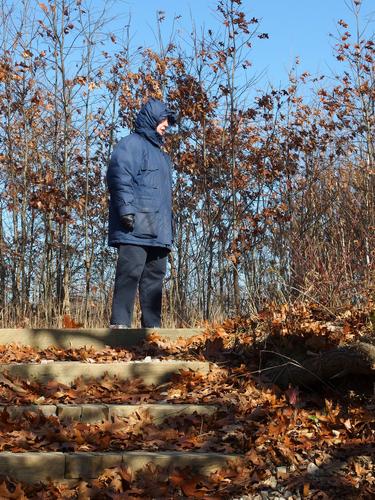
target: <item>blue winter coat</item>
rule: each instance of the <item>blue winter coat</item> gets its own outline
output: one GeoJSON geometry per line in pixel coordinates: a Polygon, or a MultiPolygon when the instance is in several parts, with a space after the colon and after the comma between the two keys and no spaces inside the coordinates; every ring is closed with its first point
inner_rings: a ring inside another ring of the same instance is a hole
{"type": "Polygon", "coordinates": [[[139,113],[136,120],[135,132],[120,140],[114,149],[110,162],[107,174],[107,181],[110,194],[109,217],[109,245],[117,247],[121,244],[132,244],[165,247],[170,248],[172,244],[172,164],[168,155],[160,149],[162,142],[162,136],[156,132],[157,125],[166,118],[173,122],[174,118],[173,114],[163,102],[151,98],[143,107],[139,113]],[[134,230],[129,231],[124,228],[120,221],[120,215],[135,214],[134,230]]]}

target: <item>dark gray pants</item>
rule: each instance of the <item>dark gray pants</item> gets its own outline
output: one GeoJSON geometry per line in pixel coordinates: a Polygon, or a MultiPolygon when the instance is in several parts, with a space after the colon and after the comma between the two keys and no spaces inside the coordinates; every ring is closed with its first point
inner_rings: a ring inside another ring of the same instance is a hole
{"type": "Polygon", "coordinates": [[[139,287],[139,294],[141,310],[141,326],[147,328],[160,327],[161,321],[162,289],[163,280],[166,270],[167,256],[170,250],[160,247],[142,246],[127,244],[119,246],[112,308],[111,325],[120,325],[131,326],[132,317],[137,288],[139,287]]]}

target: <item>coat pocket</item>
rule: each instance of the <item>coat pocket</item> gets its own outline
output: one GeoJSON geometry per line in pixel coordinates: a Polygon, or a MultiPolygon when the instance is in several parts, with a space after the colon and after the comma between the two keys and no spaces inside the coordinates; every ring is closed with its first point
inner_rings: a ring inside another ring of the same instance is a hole
{"type": "Polygon", "coordinates": [[[157,189],[160,183],[159,178],[160,173],[159,172],[159,168],[151,166],[147,166],[141,169],[136,179],[138,186],[153,189],[157,189]]]}
{"type": "Polygon", "coordinates": [[[136,212],[135,215],[134,227],[132,233],[133,236],[141,238],[149,239],[156,238],[158,234],[158,213],[154,211],[147,211],[143,212],[136,212]]]}

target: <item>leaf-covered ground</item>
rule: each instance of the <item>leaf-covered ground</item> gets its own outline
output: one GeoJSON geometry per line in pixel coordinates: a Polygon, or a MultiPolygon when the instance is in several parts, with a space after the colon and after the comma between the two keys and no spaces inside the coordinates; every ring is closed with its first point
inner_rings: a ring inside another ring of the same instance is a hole
{"type": "Polygon", "coordinates": [[[374,337],[375,319],[374,307],[371,302],[365,309],[348,309],[336,314],[314,304],[299,304],[292,306],[286,304],[278,307],[270,306],[252,317],[230,319],[219,325],[206,325],[205,333],[188,339],[180,339],[174,342],[160,337],[156,333],[152,335],[142,344],[129,350],[118,348],[107,348],[100,350],[89,347],[77,349],[63,349],[55,346],[42,350],[37,350],[29,346],[19,346],[16,338],[14,344],[0,345],[0,363],[58,361],[108,362],[140,360],[147,356],[179,359],[208,359],[221,362],[227,359],[229,363],[243,354],[243,361],[248,362],[250,347],[256,353],[268,346],[289,347],[289,352],[294,354],[300,349],[315,351],[325,350],[343,344],[374,337]]]}
{"type": "Polygon", "coordinates": [[[140,380],[124,381],[106,376],[100,380],[87,382],[79,379],[70,387],[54,382],[43,385],[31,381],[12,379],[3,373],[0,383],[0,400],[1,404],[57,403],[112,403],[167,402],[215,403],[220,408],[213,416],[178,416],[154,422],[146,411],[111,423],[89,424],[64,421],[29,412],[14,422],[6,411],[0,414],[0,451],[52,450],[57,451],[131,450],[181,450],[201,452],[210,451],[243,454],[244,460],[208,478],[203,478],[187,470],[168,473],[152,467],[133,477],[127,470],[115,469],[106,471],[101,477],[89,484],[82,482],[75,487],[56,485],[30,487],[6,480],[0,484],[0,498],[221,498],[277,498],[373,498],[375,494],[374,460],[375,450],[375,402],[373,388],[374,378],[366,377],[353,380],[331,380],[308,388],[295,386],[280,388],[269,379],[263,361],[268,356],[287,356],[293,359],[306,352],[318,353],[336,346],[360,340],[373,341],[371,310],[348,310],[334,317],[330,313],[313,306],[300,305],[295,307],[269,308],[255,317],[228,321],[222,325],[208,327],[205,334],[173,343],[154,335],[150,342],[132,351],[106,349],[102,351],[48,349],[42,352],[11,346],[3,349],[2,361],[56,359],[84,359],[92,362],[116,359],[141,359],[147,355],[161,359],[175,357],[217,361],[218,367],[208,375],[184,371],[162,386],[145,386],[140,380]]]}

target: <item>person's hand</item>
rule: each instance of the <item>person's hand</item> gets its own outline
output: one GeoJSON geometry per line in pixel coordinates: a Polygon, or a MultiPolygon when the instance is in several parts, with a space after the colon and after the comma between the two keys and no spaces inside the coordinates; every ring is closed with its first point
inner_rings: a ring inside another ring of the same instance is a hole
{"type": "Polygon", "coordinates": [[[134,214],[128,214],[126,215],[122,215],[120,218],[121,223],[123,227],[127,230],[132,231],[134,227],[134,221],[135,217],[134,214]]]}

